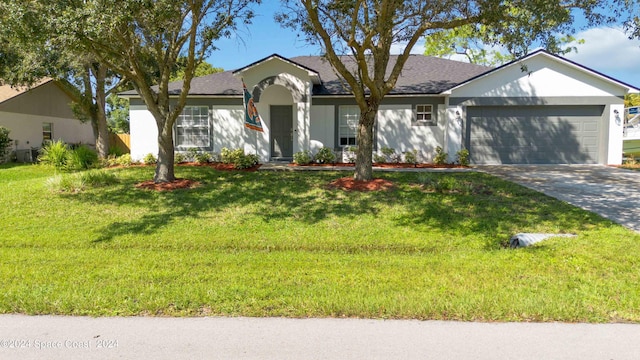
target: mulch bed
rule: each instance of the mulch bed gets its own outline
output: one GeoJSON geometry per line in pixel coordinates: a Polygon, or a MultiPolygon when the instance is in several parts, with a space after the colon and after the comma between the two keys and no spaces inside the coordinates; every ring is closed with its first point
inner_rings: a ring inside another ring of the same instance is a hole
{"type": "MultiPolygon", "coordinates": [[[[419,168],[423,169],[432,168],[468,168],[465,166],[453,164],[447,164],[441,165],[421,163],[420,164],[398,163],[374,163],[372,167],[385,168],[419,168]]],[[[307,165],[300,165],[292,163],[288,166],[297,167],[353,167],[356,165],[353,163],[333,163],[325,164],[311,163],[307,165]]]]}
{"type": "Polygon", "coordinates": [[[261,166],[261,164],[258,164],[252,167],[244,169],[236,169],[233,164],[215,163],[200,163],[191,162],[187,163],[181,163],[177,166],[192,166],[211,167],[217,170],[224,171],[235,171],[250,172],[254,172],[258,170],[261,166]]]}
{"type": "Polygon", "coordinates": [[[343,190],[348,191],[358,191],[362,192],[377,191],[387,191],[393,188],[394,185],[391,181],[383,179],[373,179],[369,181],[362,181],[356,180],[352,177],[345,177],[338,179],[334,180],[327,186],[330,188],[334,188],[343,190]]]}

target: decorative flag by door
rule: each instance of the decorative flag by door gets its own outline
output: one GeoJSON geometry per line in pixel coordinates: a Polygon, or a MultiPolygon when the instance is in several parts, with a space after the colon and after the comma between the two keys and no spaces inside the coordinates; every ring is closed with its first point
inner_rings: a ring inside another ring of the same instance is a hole
{"type": "Polygon", "coordinates": [[[258,131],[263,132],[260,116],[254,103],[252,96],[247,89],[246,85],[242,79],[244,97],[245,115],[245,127],[254,130],[258,131]]]}

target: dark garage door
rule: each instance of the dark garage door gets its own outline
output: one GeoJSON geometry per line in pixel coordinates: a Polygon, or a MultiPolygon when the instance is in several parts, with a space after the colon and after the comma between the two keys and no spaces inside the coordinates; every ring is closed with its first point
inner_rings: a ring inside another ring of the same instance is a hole
{"type": "Polygon", "coordinates": [[[594,105],[585,106],[486,106],[468,107],[465,140],[466,145],[470,152],[472,162],[478,164],[576,164],[597,163],[598,159],[601,125],[604,106],[594,105]]]}

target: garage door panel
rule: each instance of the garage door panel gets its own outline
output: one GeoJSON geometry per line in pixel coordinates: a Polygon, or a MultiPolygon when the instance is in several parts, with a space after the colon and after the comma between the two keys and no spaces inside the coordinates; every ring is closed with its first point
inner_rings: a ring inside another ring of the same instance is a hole
{"type": "Polygon", "coordinates": [[[471,158],[474,163],[496,164],[577,163],[598,163],[600,125],[604,106],[518,106],[506,107],[468,107],[467,118],[466,142],[471,154],[471,158]]]}

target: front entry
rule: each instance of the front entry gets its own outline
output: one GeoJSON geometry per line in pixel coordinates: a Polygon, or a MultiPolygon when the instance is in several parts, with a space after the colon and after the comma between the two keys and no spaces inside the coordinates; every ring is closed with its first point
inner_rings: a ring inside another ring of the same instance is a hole
{"type": "Polygon", "coordinates": [[[272,105],[270,108],[270,116],[271,134],[270,138],[271,148],[271,158],[277,160],[290,160],[293,156],[293,107],[290,105],[272,105]]]}

